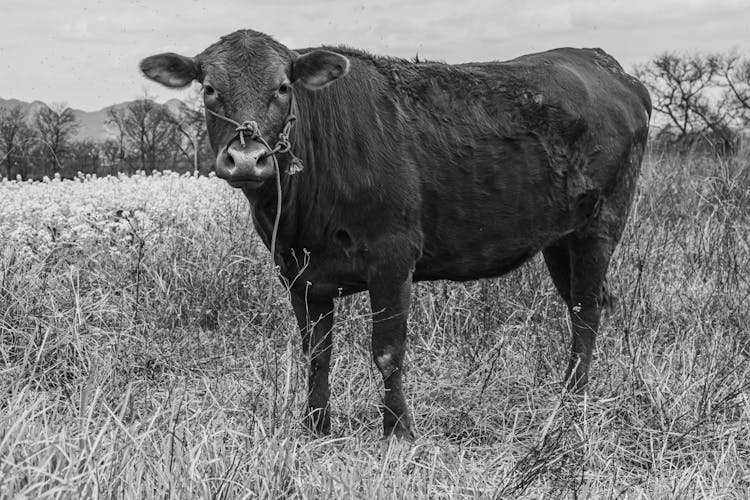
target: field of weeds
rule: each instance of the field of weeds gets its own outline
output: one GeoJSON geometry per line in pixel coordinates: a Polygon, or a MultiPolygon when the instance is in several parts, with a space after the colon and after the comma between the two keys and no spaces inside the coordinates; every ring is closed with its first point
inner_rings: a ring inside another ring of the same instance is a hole
{"type": "Polygon", "coordinates": [[[750,154],[729,159],[651,154],[646,163],[630,221],[610,269],[610,288],[618,299],[604,319],[596,350],[589,395],[580,399],[564,394],[560,382],[569,346],[568,320],[540,257],[504,278],[463,284],[437,282],[417,285],[410,322],[406,385],[419,437],[414,444],[382,441],[379,405],[382,383],[369,355],[368,304],[363,295],[338,301],[332,376],[333,435],[316,440],[300,424],[305,404],[306,368],[287,295],[270,268],[270,257],[254,235],[245,198],[217,179],[169,174],[42,183],[0,183],[0,490],[2,498],[504,498],[508,497],[743,498],[750,496],[750,154]]]}

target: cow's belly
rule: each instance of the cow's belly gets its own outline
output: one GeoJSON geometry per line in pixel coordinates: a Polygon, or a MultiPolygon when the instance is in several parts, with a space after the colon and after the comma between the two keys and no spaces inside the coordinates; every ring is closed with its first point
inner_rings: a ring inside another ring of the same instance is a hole
{"type": "MultiPolygon", "coordinates": [[[[510,236],[500,224],[494,228],[480,227],[464,224],[459,227],[450,228],[438,235],[425,234],[422,255],[416,263],[413,277],[414,281],[445,280],[462,281],[500,276],[523,264],[549,244],[564,236],[566,232],[558,230],[529,230],[522,237],[510,236]]],[[[367,289],[367,269],[364,257],[326,256],[319,259],[313,257],[303,269],[287,268],[284,273],[295,292],[314,298],[342,297],[367,289]]]]}
{"type": "Polygon", "coordinates": [[[508,272],[522,264],[550,244],[558,240],[573,230],[575,223],[569,212],[561,207],[562,203],[551,203],[552,196],[549,191],[528,189],[522,197],[515,193],[480,193],[484,196],[464,192],[464,199],[429,203],[425,208],[427,212],[423,220],[423,237],[422,256],[416,265],[415,278],[425,280],[445,279],[456,280],[466,280],[498,276],[508,272]]]}
{"type": "Polygon", "coordinates": [[[538,250],[527,249],[529,250],[511,254],[494,255],[490,257],[486,257],[479,255],[473,255],[457,256],[452,259],[442,259],[438,261],[426,260],[417,261],[414,277],[414,281],[444,280],[463,281],[500,276],[516,268],[531,258],[538,250]]]}
{"type": "Polygon", "coordinates": [[[518,267],[530,259],[548,245],[564,236],[567,231],[552,230],[546,231],[530,231],[521,237],[509,237],[501,231],[484,231],[472,236],[463,231],[445,234],[438,238],[431,238],[426,234],[422,258],[416,264],[414,280],[438,280],[443,279],[461,281],[500,276],[518,267]]]}

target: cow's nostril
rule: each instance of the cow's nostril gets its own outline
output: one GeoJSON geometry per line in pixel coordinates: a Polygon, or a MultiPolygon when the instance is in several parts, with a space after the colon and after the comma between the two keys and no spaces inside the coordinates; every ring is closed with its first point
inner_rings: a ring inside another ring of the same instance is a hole
{"type": "Polygon", "coordinates": [[[262,181],[273,176],[275,172],[272,162],[272,158],[267,149],[264,145],[255,142],[251,142],[241,146],[236,143],[230,144],[217,158],[217,175],[224,179],[237,182],[254,181],[262,181]]]}
{"type": "Polygon", "coordinates": [[[264,169],[269,170],[274,170],[274,165],[272,155],[265,152],[258,160],[258,166],[264,169]]]}

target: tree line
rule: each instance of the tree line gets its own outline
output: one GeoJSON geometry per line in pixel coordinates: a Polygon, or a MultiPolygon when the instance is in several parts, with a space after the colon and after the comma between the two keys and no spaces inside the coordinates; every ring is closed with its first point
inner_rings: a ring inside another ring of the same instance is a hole
{"type": "MultiPolygon", "coordinates": [[[[157,103],[146,97],[108,110],[106,124],[112,134],[105,141],[76,140],[75,136],[79,126],[73,111],[65,105],[42,106],[29,117],[20,106],[0,109],[0,177],[34,179],[59,174],[64,177],[73,177],[79,172],[101,175],[170,169],[178,172],[195,171],[208,174],[213,167],[213,155],[208,144],[201,97],[195,94],[188,102],[170,107],[157,103]]],[[[750,128],[750,60],[736,53],[717,54],[697,53],[687,54],[663,53],[635,67],[633,72],[648,88],[653,102],[652,139],[655,143],[678,149],[692,149],[703,146],[725,153],[733,152],[750,128]]]]}
{"type": "Polygon", "coordinates": [[[213,166],[213,157],[207,139],[201,98],[194,96],[190,102],[169,106],[158,103],[146,97],[108,109],[105,123],[110,133],[107,139],[100,141],[76,138],[80,125],[71,108],[62,104],[39,106],[34,112],[28,113],[19,105],[0,110],[0,178],[40,179],[45,176],[59,175],[64,178],[74,177],[78,173],[104,175],[120,173],[133,173],[138,170],[148,172],[169,169],[175,171],[209,173],[213,166]]]}
{"type": "Polygon", "coordinates": [[[679,149],[710,148],[721,153],[732,153],[747,136],[750,124],[750,60],[735,52],[722,54],[718,53],[694,53],[690,54],[664,53],[643,64],[636,66],[634,73],[648,88],[651,95],[654,112],[652,120],[653,139],[658,143],[679,149]]]}

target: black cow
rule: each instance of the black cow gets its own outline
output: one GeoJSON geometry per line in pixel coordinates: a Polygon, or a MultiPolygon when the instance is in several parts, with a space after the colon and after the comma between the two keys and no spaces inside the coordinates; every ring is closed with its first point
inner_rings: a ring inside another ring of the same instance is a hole
{"type": "Polygon", "coordinates": [[[329,433],[329,374],[334,298],[368,290],[373,313],[372,354],[384,380],[384,434],[413,437],[411,420],[402,389],[402,373],[412,281],[425,280],[469,280],[506,274],[541,251],[556,287],[568,307],[573,327],[572,348],[565,378],[571,390],[585,387],[600,316],[603,285],[610,258],[623,230],[639,174],[651,110],[649,94],[638,80],[626,74],[613,58],[600,49],[561,48],[508,61],[452,65],[375,56],[344,47],[291,50],[265,34],[244,29],[224,37],[193,58],[166,52],[143,59],[140,70],[149,78],[170,87],[183,87],[195,80],[202,83],[210,142],[217,156],[216,174],[244,192],[250,203],[256,229],[291,288],[291,302],[302,333],[304,351],[310,355],[308,424],[317,432],[329,433]]]}

